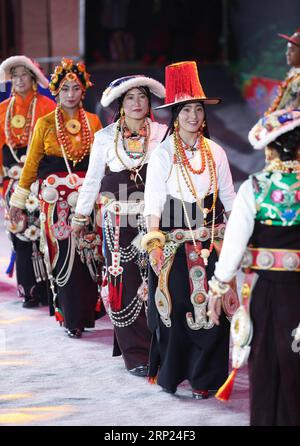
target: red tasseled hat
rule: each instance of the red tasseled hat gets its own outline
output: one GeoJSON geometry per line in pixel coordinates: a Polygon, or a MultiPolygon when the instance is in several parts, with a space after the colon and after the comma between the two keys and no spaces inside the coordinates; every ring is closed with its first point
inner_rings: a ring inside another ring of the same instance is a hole
{"type": "Polygon", "coordinates": [[[294,34],[290,36],[283,34],[278,34],[279,37],[283,38],[293,44],[299,47],[300,47],[300,28],[298,28],[294,33],[294,34]]]}
{"type": "Polygon", "coordinates": [[[192,102],[200,101],[206,104],[217,104],[222,100],[218,98],[207,98],[204,92],[199,79],[196,62],[192,61],[187,61],[185,62],[179,62],[166,66],[165,73],[166,95],[165,100],[165,104],[155,108],[159,109],[168,107],[182,103],[194,101],[192,102]]]}

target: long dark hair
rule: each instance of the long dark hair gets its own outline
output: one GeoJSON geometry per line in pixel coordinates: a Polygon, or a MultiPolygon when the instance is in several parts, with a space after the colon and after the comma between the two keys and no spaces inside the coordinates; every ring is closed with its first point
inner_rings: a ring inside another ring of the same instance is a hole
{"type": "MultiPolygon", "coordinates": [[[[177,105],[173,106],[171,110],[172,114],[171,119],[166,132],[162,140],[163,141],[165,140],[167,136],[172,134],[174,131],[174,124],[179,114],[183,108],[187,103],[188,102],[184,102],[184,103],[177,105]]],[[[203,106],[204,114],[204,121],[206,124],[203,131],[203,135],[207,138],[210,138],[207,120],[206,114],[206,110],[203,102],[199,101],[190,101],[193,102],[199,102],[203,106]]]]}
{"type": "Polygon", "coordinates": [[[288,161],[297,159],[297,152],[300,145],[300,127],[296,127],[296,128],[280,136],[274,141],[268,144],[268,146],[274,149],[278,152],[280,160],[283,161],[288,161]]]}
{"type": "Polygon", "coordinates": [[[123,104],[123,101],[126,95],[131,89],[136,88],[141,91],[141,92],[147,96],[149,105],[149,112],[147,116],[150,116],[151,112],[151,95],[150,90],[148,87],[144,86],[140,86],[138,87],[133,87],[128,90],[124,93],[118,98],[118,110],[117,110],[113,121],[116,122],[120,118],[121,114],[120,112],[123,104]]]}

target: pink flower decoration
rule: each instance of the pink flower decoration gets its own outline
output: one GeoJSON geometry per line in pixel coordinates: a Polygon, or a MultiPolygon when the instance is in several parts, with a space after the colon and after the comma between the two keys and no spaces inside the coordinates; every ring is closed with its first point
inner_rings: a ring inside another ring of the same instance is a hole
{"type": "Polygon", "coordinates": [[[282,191],[280,190],[274,190],[271,194],[271,200],[276,203],[279,203],[283,201],[284,197],[284,195],[282,191]]]}

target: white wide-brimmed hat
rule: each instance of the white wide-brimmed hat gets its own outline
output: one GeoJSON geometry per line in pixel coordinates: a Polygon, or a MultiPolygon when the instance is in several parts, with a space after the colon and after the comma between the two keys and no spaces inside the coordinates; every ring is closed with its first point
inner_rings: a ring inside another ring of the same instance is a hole
{"type": "Polygon", "coordinates": [[[260,119],[253,127],[248,134],[248,138],[253,148],[259,150],[265,148],[270,143],[276,140],[279,136],[292,130],[300,125],[300,109],[296,109],[292,110],[281,109],[267,115],[260,119]]]}
{"type": "Polygon", "coordinates": [[[165,87],[159,82],[152,78],[141,75],[130,75],[117,79],[110,83],[108,87],[104,91],[102,95],[101,102],[101,106],[105,107],[109,106],[113,101],[120,97],[129,90],[133,88],[144,87],[148,87],[151,93],[155,95],[160,98],[165,98],[165,87]]]}
{"type": "Polygon", "coordinates": [[[0,82],[6,82],[10,81],[12,76],[11,71],[13,67],[20,66],[24,66],[32,72],[33,72],[36,77],[37,82],[40,86],[44,88],[48,88],[49,82],[41,70],[41,69],[37,63],[29,58],[23,55],[19,55],[17,56],[13,56],[8,58],[1,63],[0,68],[0,82]]]}

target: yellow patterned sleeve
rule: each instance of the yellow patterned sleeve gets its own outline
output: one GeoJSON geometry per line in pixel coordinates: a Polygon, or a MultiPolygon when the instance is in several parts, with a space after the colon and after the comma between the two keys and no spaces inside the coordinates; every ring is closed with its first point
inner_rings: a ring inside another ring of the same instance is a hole
{"type": "Polygon", "coordinates": [[[40,162],[44,155],[44,136],[46,128],[43,117],[37,120],[28,152],[26,159],[25,164],[23,168],[19,183],[19,187],[26,189],[30,189],[31,184],[37,179],[37,174],[40,162]]]}

